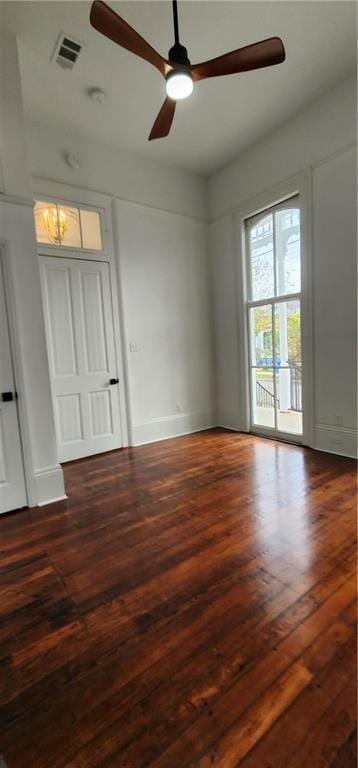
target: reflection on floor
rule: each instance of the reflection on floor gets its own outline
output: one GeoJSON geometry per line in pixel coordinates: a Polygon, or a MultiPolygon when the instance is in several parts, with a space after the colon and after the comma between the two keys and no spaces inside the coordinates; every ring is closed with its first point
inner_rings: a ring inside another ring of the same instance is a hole
{"type": "MultiPolygon", "coordinates": [[[[302,435],[302,412],[292,411],[283,412],[279,411],[278,414],[278,428],[280,431],[298,435],[302,435]]],[[[259,426],[265,426],[273,428],[274,426],[274,408],[262,407],[257,406],[255,410],[255,423],[259,426]]]]}
{"type": "Polygon", "coordinates": [[[355,768],[355,556],[355,461],[278,442],[217,429],[145,446],[103,454],[65,466],[68,500],[0,517],[0,751],[8,768],[269,768],[355,768]]]}

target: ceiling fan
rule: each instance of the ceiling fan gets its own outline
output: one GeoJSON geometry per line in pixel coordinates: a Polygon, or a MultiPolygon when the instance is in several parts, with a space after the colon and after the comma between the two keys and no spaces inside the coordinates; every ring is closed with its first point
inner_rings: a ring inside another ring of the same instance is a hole
{"type": "Polygon", "coordinates": [[[174,46],[169,50],[168,59],[164,58],[125,21],[101,0],[94,0],[91,8],[90,19],[91,25],[98,31],[127,50],[147,61],[159,70],[166,81],[167,96],[155,121],[148,140],[161,138],[168,135],[172,124],[176,106],[176,101],[187,97],[192,93],[194,82],[208,78],[238,73],[278,64],[284,61],[285,57],[284,45],[279,37],[272,37],[230,52],[211,60],[193,65],[189,61],[186,48],[179,42],[179,33],[177,0],[172,0],[173,6],[174,35],[175,41],[174,46]]]}

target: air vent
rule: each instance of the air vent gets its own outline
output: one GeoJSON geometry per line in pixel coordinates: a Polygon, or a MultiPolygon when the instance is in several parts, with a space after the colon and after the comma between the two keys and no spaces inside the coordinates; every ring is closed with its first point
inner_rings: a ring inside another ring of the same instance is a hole
{"type": "Polygon", "coordinates": [[[55,47],[52,57],[52,61],[54,61],[65,69],[71,69],[74,67],[82,48],[82,43],[63,33],[61,33],[55,47]]]}

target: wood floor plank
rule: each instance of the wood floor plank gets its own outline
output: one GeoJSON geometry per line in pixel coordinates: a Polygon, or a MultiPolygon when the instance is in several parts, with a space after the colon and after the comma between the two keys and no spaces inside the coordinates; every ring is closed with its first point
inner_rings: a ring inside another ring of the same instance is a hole
{"type": "Polygon", "coordinates": [[[0,518],[0,752],[9,768],[203,768],[211,765],[229,768],[354,768],[356,752],[354,736],[355,602],[356,466],[353,460],[217,429],[155,444],[103,454],[64,466],[69,499],[46,507],[12,513],[0,518]]]}
{"type": "Polygon", "coordinates": [[[224,735],[215,745],[213,749],[199,760],[191,763],[191,768],[209,768],[209,766],[216,766],[216,768],[234,768],[250,750],[254,745],[296,698],[302,690],[306,688],[312,678],[308,670],[296,662],[282,675],[264,693],[245,713],[224,735]]]}
{"type": "Polygon", "coordinates": [[[347,740],[343,743],[331,764],[331,768],[356,768],[357,762],[357,729],[355,728],[349,736],[347,740]]]}
{"type": "MultiPolygon", "coordinates": [[[[218,691],[216,681],[208,676],[209,687],[212,692],[210,703],[211,708],[217,715],[217,730],[224,729],[229,717],[227,711],[238,714],[262,691],[279,670],[289,666],[290,660],[286,653],[287,639],[290,639],[291,662],[310,644],[313,636],[325,630],[329,623],[332,609],[331,601],[327,601],[328,607],[324,612],[316,611],[310,614],[315,603],[310,598],[299,605],[300,601],[294,601],[264,632],[260,632],[257,643],[254,636],[246,647],[241,647],[243,672],[239,669],[240,675],[233,671],[230,680],[221,681],[221,689],[218,691]],[[303,616],[308,613],[314,618],[317,612],[323,616],[317,616],[309,632],[299,633],[299,641],[296,637],[297,630],[301,625],[303,616]],[[225,691],[234,683],[235,687],[224,696],[225,691]],[[253,665],[247,665],[253,652],[253,665]],[[223,696],[222,700],[216,701],[218,692],[223,696]],[[234,706],[236,695],[239,703],[234,706]],[[292,643],[295,647],[295,653],[292,653],[292,643]],[[265,652],[262,659],[262,648],[265,652]]],[[[201,708],[198,712],[191,711],[187,721],[188,731],[180,733],[183,723],[179,721],[177,714],[172,712],[172,717],[177,737],[164,754],[153,764],[158,766],[176,764],[183,746],[187,741],[190,746],[185,751],[192,754],[195,749],[200,750],[200,734],[205,731],[205,723],[207,719],[207,712],[201,708]]],[[[348,605],[354,591],[354,587],[349,582],[331,596],[337,606],[348,605]]],[[[158,740],[159,733],[154,730],[152,739],[146,739],[146,752],[159,751],[154,742],[160,743],[161,747],[167,742],[163,730],[158,740]]],[[[216,721],[212,720],[210,732],[206,737],[214,740],[216,721]]],[[[188,764],[182,755],[181,760],[183,766],[188,764]]],[[[122,762],[119,758],[118,766],[122,762]]]]}
{"type": "Polygon", "coordinates": [[[325,718],[325,714],[331,703],[344,688],[355,670],[355,647],[354,628],[346,628],[344,632],[340,626],[340,631],[336,633],[324,633],[318,638],[319,645],[322,650],[322,662],[319,669],[317,668],[311,682],[294,703],[282,716],[266,737],[262,739],[248,757],[241,764],[242,768],[275,768],[285,768],[292,755],[297,751],[304,740],[319,724],[321,717],[325,718]],[[285,738],[289,731],[290,738],[285,738]]]}
{"type": "Polygon", "coordinates": [[[308,768],[312,765],[318,765],[323,768],[327,768],[331,765],[340,749],[355,729],[356,716],[357,688],[355,681],[351,679],[330,705],[317,725],[312,728],[309,735],[287,764],[287,768],[308,768]]]}

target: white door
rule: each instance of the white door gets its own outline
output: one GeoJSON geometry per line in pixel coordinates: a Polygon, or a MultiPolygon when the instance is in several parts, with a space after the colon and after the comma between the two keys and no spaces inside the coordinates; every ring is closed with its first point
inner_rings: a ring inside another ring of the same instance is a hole
{"type": "Polygon", "coordinates": [[[25,506],[27,502],[17,407],[11,353],[7,312],[5,300],[4,281],[0,253],[0,513],[25,506]]]}
{"type": "Polygon", "coordinates": [[[108,263],[76,259],[43,256],[42,261],[42,279],[47,337],[59,456],[59,461],[63,462],[118,448],[122,446],[119,400],[119,387],[115,349],[109,268],[108,263]]]}

